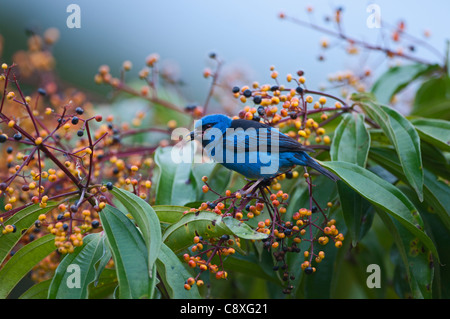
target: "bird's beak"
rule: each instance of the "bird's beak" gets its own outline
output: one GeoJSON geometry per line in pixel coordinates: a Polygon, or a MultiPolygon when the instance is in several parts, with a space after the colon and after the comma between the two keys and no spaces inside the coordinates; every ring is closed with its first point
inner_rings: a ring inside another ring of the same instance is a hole
{"type": "Polygon", "coordinates": [[[191,141],[195,139],[195,132],[194,131],[190,132],[188,135],[187,134],[185,138],[189,141],[191,141]]]}

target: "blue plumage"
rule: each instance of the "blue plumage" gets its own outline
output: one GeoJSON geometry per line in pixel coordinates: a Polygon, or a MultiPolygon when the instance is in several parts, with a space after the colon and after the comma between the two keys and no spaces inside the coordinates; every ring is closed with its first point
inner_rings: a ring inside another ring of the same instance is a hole
{"type": "Polygon", "coordinates": [[[308,166],[318,171],[336,182],[339,178],[324,168],[305,152],[314,150],[305,147],[290,137],[267,125],[259,122],[247,120],[232,120],[225,115],[215,114],[203,117],[200,121],[196,122],[194,130],[191,134],[191,139],[198,138],[208,155],[227,168],[235,171],[251,179],[267,179],[283,173],[297,165],[308,166]]]}

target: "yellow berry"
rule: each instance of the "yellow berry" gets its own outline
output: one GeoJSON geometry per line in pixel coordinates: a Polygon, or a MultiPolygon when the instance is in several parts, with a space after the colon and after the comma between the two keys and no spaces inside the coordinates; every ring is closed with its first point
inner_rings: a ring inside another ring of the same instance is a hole
{"type": "Polygon", "coordinates": [[[14,226],[10,225],[6,225],[5,228],[6,232],[10,233],[14,231],[14,226]]]}

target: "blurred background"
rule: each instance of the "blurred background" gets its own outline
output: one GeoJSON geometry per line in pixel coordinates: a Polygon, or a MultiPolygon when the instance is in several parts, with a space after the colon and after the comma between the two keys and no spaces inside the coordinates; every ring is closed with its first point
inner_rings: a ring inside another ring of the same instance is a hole
{"type": "MultiPolygon", "coordinates": [[[[22,50],[28,50],[30,35],[34,33],[41,35],[51,27],[59,30],[58,41],[50,48],[56,62],[54,70],[57,75],[58,86],[74,87],[88,93],[88,100],[96,106],[106,106],[106,115],[115,114],[123,121],[130,120],[134,127],[134,113],[145,110],[148,115],[144,125],[147,129],[155,124],[166,126],[176,116],[162,106],[148,108],[148,101],[141,98],[117,99],[111,102],[112,86],[95,84],[94,79],[101,65],[109,65],[112,76],[119,77],[124,61],[130,61],[134,66],[125,76],[137,88],[143,84],[137,75],[145,65],[146,58],[153,53],[159,53],[161,69],[181,83],[182,98],[161,90],[164,98],[180,107],[190,104],[203,104],[208,94],[212,80],[204,77],[204,68],[216,68],[210,55],[213,51],[224,64],[220,74],[228,86],[251,85],[253,81],[274,84],[270,69],[273,65],[279,74],[280,83],[285,83],[287,73],[295,75],[300,69],[304,72],[308,89],[321,91],[336,85],[328,80],[345,71],[363,75],[367,69],[371,75],[364,89],[368,90],[375,79],[392,65],[411,63],[404,59],[387,58],[385,53],[364,50],[349,55],[346,43],[307,26],[295,24],[289,19],[280,19],[280,13],[326,29],[336,31],[335,15],[337,10],[342,12],[342,34],[375,45],[387,46],[393,50],[402,49],[428,63],[444,64],[449,36],[449,24],[450,1],[435,0],[429,3],[417,0],[406,1],[322,0],[311,1],[281,0],[174,1],[130,0],[126,1],[50,0],[29,1],[23,0],[0,0],[0,61],[11,64],[13,55],[22,50]],[[411,43],[426,43],[424,47],[393,41],[392,29],[398,28],[402,21],[408,34],[415,36],[411,43]],[[372,13],[367,9],[372,3],[378,6],[385,29],[370,28],[367,23],[372,13]],[[80,28],[69,28],[66,21],[72,13],[66,11],[72,3],[80,8],[80,28]]],[[[155,134],[130,136],[136,144],[158,145],[162,137],[155,134]]],[[[254,295],[265,294],[264,282],[260,280],[250,293],[254,295]]],[[[228,102],[223,100],[212,105],[208,110],[222,112],[228,102]]],[[[363,295],[350,281],[343,289],[352,290],[349,295],[359,297],[363,295]]],[[[416,91],[411,87],[412,95],[401,107],[406,114],[416,91]]],[[[430,109],[428,98],[436,96],[433,91],[429,95],[423,93],[424,107],[430,109]]],[[[36,93],[36,86],[22,85],[26,94],[36,93]]],[[[341,280],[346,281],[348,276],[352,276],[353,268],[347,268],[341,280]]],[[[389,247],[391,239],[384,235],[381,247],[389,247]]],[[[234,104],[231,89],[222,93],[234,104]]],[[[192,118],[183,114],[186,125],[192,125],[192,118]]],[[[62,106],[62,101],[49,99],[52,105],[62,106]]],[[[448,93],[443,105],[448,108],[448,93]]],[[[339,88],[335,88],[332,93],[340,94],[339,88]]],[[[68,98],[76,96],[69,91],[68,98]]]]}
{"type": "MultiPolygon", "coordinates": [[[[429,43],[443,53],[449,28],[445,26],[450,10],[450,1],[435,1],[425,7],[423,1],[367,1],[355,0],[338,2],[333,0],[311,2],[294,0],[270,1],[209,1],[205,0],[189,1],[157,1],[135,0],[118,2],[79,0],[75,1],[54,1],[50,0],[30,1],[21,0],[9,1],[1,0],[0,5],[0,32],[5,40],[2,61],[10,62],[13,52],[26,48],[27,38],[26,30],[41,33],[52,26],[60,30],[60,38],[53,50],[56,61],[56,71],[61,78],[75,86],[97,93],[99,97],[106,96],[111,88],[95,85],[94,76],[101,64],[109,65],[112,73],[119,73],[123,61],[130,60],[133,64],[132,74],[136,74],[145,64],[145,59],[150,53],[157,52],[163,64],[184,83],[183,89],[188,102],[202,103],[207,95],[210,81],[203,77],[202,72],[205,67],[212,67],[208,54],[214,52],[225,62],[224,73],[231,69],[244,71],[249,81],[270,82],[270,66],[274,65],[282,80],[288,72],[294,74],[299,70],[304,70],[310,89],[318,89],[327,84],[327,77],[337,71],[348,70],[359,71],[367,66],[376,73],[383,72],[390,64],[397,63],[396,59],[388,60],[372,52],[368,54],[362,52],[358,58],[346,54],[339,41],[328,36],[330,47],[324,51],[320,44],[326,36],[322,33],[279,18],[279,12],[332,29],[334,24],[325,22],[325,17],[332,17],[336,8],[341,7],[343,11],[343,31],[348,35],[373,43],[380,43],[391,35],[382,35],[380,29],[368,27],[366,22],[370,14],[367,10],[368,5],[373,3],[379,6],[383,22],[394,25],[403,20],[409,33],[421,38],[425,31],[430,32],[429,43]],[[68,28],[66,22],[71,12],[65,12],[72,2],[81,8],[81,28],[68,28]],[[307,12],[308,7],[312,8],[312,13],[307,12]]],[[[424,50],[416,53],[424,59],[433,62],[440,62],[432,52],[424,50]]]]}

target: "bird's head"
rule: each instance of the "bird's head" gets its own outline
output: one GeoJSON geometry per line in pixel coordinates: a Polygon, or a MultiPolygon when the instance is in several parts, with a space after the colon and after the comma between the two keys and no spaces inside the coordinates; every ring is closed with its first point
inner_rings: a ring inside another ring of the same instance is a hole
{"type": "Polygon", "coordinates": [[[208,115],[204,117],[195,123],[194,131],[190,132],[190,139],[193,140],[196,138],[201,138],[203,146],[208,144],[214,140],[215,131],[221,130],[222,136],[230,126],[232,120],[228,117],[224,115],[218,114],[214,114],[212,115],[208,115]],[[204,139],[204,134],[210,129],[211,134],[211,138],[209,137],[204,139]]]}

